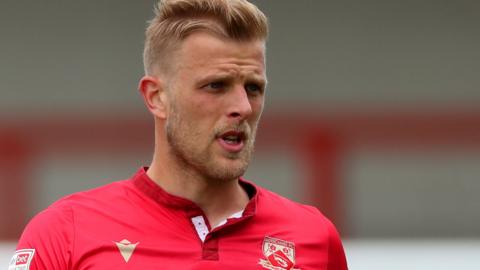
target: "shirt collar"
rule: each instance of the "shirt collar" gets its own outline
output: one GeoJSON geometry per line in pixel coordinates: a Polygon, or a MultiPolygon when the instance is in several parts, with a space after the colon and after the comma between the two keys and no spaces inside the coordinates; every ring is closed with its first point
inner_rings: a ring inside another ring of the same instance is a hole
{"type": "MultiPolygon", "coordinates": [[[[146,172],[149,167],[142,167],[132,178],[134,186],[147,196],[158,203],[167,207],[184,209],[188,211],[194,210],[199,208],[195,203],[187,199],[170,194],[163,189],[148,176],[146,172]]],[[[239,182],[242,187],[246,192],[250,199],[243,212],[243,216],[250,216],[255,214],[258,195],[258,189],[254,184],[240,177],[239,182]]]]}

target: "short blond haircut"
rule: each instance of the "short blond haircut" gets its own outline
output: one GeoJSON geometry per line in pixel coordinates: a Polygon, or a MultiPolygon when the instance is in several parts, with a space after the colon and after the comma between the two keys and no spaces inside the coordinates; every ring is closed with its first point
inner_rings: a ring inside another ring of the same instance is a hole
{"type": "Polygon", "coordinates": [[[158,71],[167,71],[171,65],[171,57],[175,50],[182,41],[192,33],[202,31],[237,41],[248,41],[259,40],[266,41],[268,34],[268,25],[266,16],[254,5],[244,0],[159,0],[155,8],[155,16],[150,22],[146,30],[146,37],[143,57],[145,72],[148,76],[158,71]]]}

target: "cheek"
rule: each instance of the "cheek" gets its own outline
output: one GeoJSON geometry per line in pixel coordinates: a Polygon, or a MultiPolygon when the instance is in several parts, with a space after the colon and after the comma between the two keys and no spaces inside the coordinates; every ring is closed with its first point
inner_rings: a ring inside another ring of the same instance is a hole
{"type": "Polygon", "coordinates": [[[264,100],[263,98],[260,98],[253,100],[251,103],[253,113],[255,121],[256,119],[257,121],[260,117],[263,111],[264,104],[264,100]]]}
{"type": "Polygon", "coordinates": [[[202,111],[204,110],[205,105],[202,101],[197,98],[189,97],[179,97],[177,105],[182,112],[182,116],[189,119],[195,118],[199,118],[203,113],[202,111]]]}
{"type": "Polygon", "coordinates": [[[219,101],[211,98],[212,97],[201,95],[197,95],[195,99],[190,100],[190,102],[186,105],[187,109],[197,121],[200,121],[206,124],[209,122],[214,122],[218,115],[223,109],[221,103],[217,102],[219,101]]]}
{"type": "Polygon", "coordinates": [[[199,99],[195,100],[191,100],[183,105],[183,112],[181,116],[182,117],[181,121],[190,129],[192,134],[195,134],[198,138],[208,136],[210,136],[210,133],[214,130],[215,124],[215,111],[212,105],[199,99]]]}

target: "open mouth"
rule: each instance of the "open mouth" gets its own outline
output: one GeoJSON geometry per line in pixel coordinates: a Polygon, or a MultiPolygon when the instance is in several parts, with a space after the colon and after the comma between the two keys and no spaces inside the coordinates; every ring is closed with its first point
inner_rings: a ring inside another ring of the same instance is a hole
{"type": "Polygon", "coordinates": [[[220,135],[218,139],[219,139],[220,143],[223,147],[226,150],[230,152],[238,152],[242,150],[244,145],[244,142],[246,138],[246,136],[244,132],[235,131],[231,130],[233,131],[228,131],[220,135]]]}
{"type": "Polygon", "coordinates": [[[235,144],[239,144],[242,140],[243,139],[239,136],[235,135],[230,135],[226,136],[222,136],[222,140],[223,140],[228,144],[234,145],[235,144]]]}

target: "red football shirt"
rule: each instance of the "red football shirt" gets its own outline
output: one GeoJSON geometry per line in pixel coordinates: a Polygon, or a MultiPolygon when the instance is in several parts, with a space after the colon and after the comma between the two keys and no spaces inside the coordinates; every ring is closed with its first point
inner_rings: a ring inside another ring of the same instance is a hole
{"type": "Polygon", "coordinates": [[[9,270],[76,270],[99,269],[259,269],[343,270],[347,269],[343,247],[334,226],[315,208],[295,203],[244,180],[239,180],[251,198],[243,212],[238,213],[216,228],[211,228],[202,210],[193,202],[167,193],[151,180],[143,168],[130,179],[117,182],[95,189],[70,195],[58,201],[32,219],[26,228],[19,242],[16,253],[10,264],[9,270]]]}

